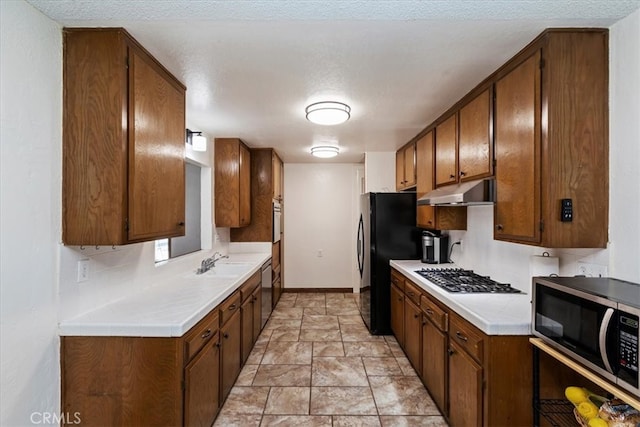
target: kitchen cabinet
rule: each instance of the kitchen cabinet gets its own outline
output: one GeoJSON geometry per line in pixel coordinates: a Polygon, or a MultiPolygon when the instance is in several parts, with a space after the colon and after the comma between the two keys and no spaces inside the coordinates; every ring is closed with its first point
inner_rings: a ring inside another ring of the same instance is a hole
{"type": "MultiPolygon", "coordinates": [[[[418,227],[437,230],[466,230],[467,226],[467,207],[434,206],[422,205],[418,205],[416,215],[418,227]]],[[[434,189],[434,159],[433,130],[431,130],[417,140],[416,145],[416,159],[417,163],[416,174],[417,180],[416,191],[418,199],[434,189]]]]}
{"type": "Polygon", "coordinates": [[[405,339],[404,324],[405,319],[404,310],[404,280],[403,276],[396,274],[392,269],[391,278],[390,303],[391,307],[391,329],[401,347],[404,347],[404,337],[405,339]]]}
{"type": "Polygon", "coordinates": [[[189,426],[210,426],[214,420],[220,406],[219,382],[220,372],[220,348],[219,335],[217,332],[206,346],[199,353],[185,368],[185,410],[184,425],[189,426]]]}
{"type": "Polygon", "coordinates": [[[458,180],[457,172],[458,168],[457,149],[457,113],[454,113],[436,126],[435,131],[435,187],[456,183],[458,180]]]}
{"type": "Polygon", "coordinates": [[[184,156],[185,124],[185,87],[122,28],[78,29],[64,28],[63,87],[63,175],[62,216],[63,242],[68,245],[118,245],[184,235],[185,209],[185,173],[184,156]]]}
{"type": "Polygon", "coordinates": [[[606,30],[591,29],[587,30],[548,30],[497,72],[495,87],[495,140],[496,172],[495,239],[549,247],[606,247],[608,226],[608,34],[606,30]],[[572,201],[572,221],[562,220],[562,202],[565,198],[572,201]]]}
{"type": "Polygon", "coordinates": [[[248,226],[251,222],[251,155],[249,149],[239,138],[215,138],[215,145],[215,222],[216,226],[234,228],[248,226]]]}
{"type": "Polygon", "coordinates": [[[416,183],[416,145],[414,141],[411,141],[396,152],[396,190],[399,191],[406,190],[415,187],[416,183]]]}
{"type": "Polygon", "coordinates": [[[252,277],[245,282],[240,289],[241,299],[241,356],[242,363],[246,362],[256,340],[261,328],[261,305],[255,303],[258,302],[258,295],[261,295],[261,276],[260,271],[255,273],[252,277]],[[257,332],[256,329],[256,320],[257,322],[257,332]]]}
{"type": "Polygon", "coordinates": [[[221,304],[220,312],[221,318],[220,336],[221,346],[221,377],[220,386],[222,400],[226,399],[232,387],[240,372],[242,363],[241,356],[241,334],[240,293],[236,291],[221,304]]]}
{"type": "Polygon", "coordinates": [[[409,298],[404,298],[404,349],[407,357],[418,374],[420,375],[422,370],[421,355],[422,337],[421,333],[422,327],[422,317],[420,309],[416,305],[413,299],[409,298]]]}
{"type": "Polygon", "coordinates": [[[447,333],[448,327],[448,316],[445,310],[440,307],[434,300],[422,294],[420,305],[423,313],[422,320],[422,374],[421,378],[437,406],[443,414],[448,415],[447,408],[447,391],[448,365],[447,361],[448,357],[448,337],[447,333]]]}
{"type": "Polygon", "coordinates": [[[493,175],[493,142],[491,133],[492,117],[492,90],[488,88],[471,100],[459,110],[458,161],[458,176],[460,182],[489,177],[493,175]]]}
{"type": "Polygon", "coordinates": [[[433,295],[392,267],[391,274],[391,314],[392,330],[401,347],[418,372],[427,389],[451,426],[532,425],[531,396],[532,379],[531,372],[532,357],[527,336],[486,335],[433,295]],[[413,325],[417,306],[418,326],[413,325]],[[417,341],[420,348],[414,349],[417,341]]]}

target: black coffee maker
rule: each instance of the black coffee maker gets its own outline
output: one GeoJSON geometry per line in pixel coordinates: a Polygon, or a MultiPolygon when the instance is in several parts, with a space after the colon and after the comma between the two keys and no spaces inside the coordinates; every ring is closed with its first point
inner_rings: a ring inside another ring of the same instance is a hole
{"type": "Polygon", "coordinates": [[[441,235],[428,231],[422,231],[422,255],[421,262],[431,264],[448,263],[448,245],[449,239],[447,235],[441,235]]]}

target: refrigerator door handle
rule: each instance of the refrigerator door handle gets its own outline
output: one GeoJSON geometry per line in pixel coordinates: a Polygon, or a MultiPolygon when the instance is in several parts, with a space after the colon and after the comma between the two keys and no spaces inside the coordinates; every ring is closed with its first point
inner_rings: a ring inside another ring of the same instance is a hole
{"type": "Polygon", "coordinates": [[[363,217],[361,213],[359,220],[357,242],[357,252],[358,266],[360,274],[361,279],[363,275],[364,265],[364,228],[363,217]]]}

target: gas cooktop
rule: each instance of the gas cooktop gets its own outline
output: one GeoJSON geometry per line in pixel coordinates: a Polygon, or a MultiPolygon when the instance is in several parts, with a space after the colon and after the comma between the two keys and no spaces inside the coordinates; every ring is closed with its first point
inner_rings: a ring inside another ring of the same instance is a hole
{"type": "Polygon", "coordinates": [[[435,284],[450,292],[459,293],[521,293],[518,289],[513,288],[508,284],[499,283],[487,277],[478,275],[471,270],[467,270],[459,268],[446,268],[442,269],[428,268],[424,268],[415,272],[435,284]]]}

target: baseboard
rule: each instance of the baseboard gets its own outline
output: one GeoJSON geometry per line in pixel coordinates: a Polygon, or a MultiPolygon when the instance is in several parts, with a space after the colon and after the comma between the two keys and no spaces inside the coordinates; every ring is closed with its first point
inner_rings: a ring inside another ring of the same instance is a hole
{"type": "Polygon", "coordinates": [[[353,288],[283,288],[282,291],[284,293],[353,293],[353,288]]]}

